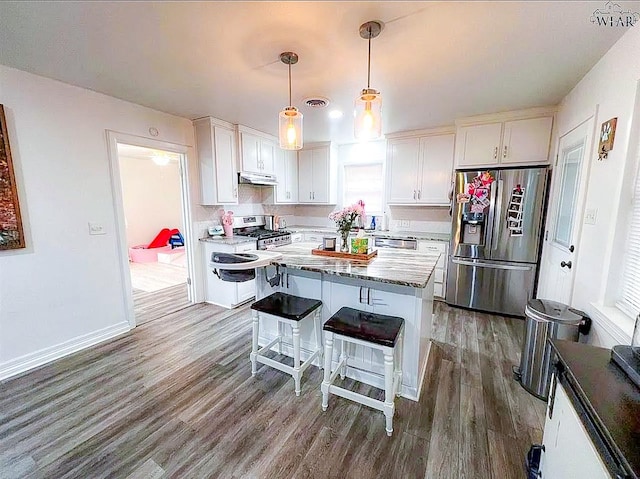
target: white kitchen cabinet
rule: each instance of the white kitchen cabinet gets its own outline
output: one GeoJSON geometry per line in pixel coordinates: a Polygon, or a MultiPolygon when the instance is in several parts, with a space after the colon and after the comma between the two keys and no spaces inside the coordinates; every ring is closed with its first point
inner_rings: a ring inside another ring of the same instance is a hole
{"type": "Polygon", "coordinates": [[[238,138],[240,157],[240,168],[242,172],[273,175],[275,162],[276,150],[276,139],[270,135],[239,125],[238,126],[238,138]]]}
{"type": "Polygon", "coordinates": [[[291,150],[283,150],[279,148],[276,150],[275,173],[278,184],[275,188],[275,203],[280,204],[285,204],[298,203],[298,160],[297,151],[291,150]]]}
{"type": "Polygon", "coordinates": [[[437,254],[439,253],[440,255],[434,271],[434,296],[438,299],[444,300],[446,291],[446,283],[447,267],[448,263],[447,259],[448,243],[440,241],[419,240],[418,243],[418,251],[437,254]]]}
{"type": "Polygon", "coordinates": [[[298,152],[298,202],[309,204],[335,204],[337,201],[337,154],[335,146],[330,143],[322,143],[320,144],[310,145],[306,148],[298,152]]]}
{"type": "Polygon", "coordinates": [[[537,165],[549,163],[549,150],[553,124],[553,115],[549,113],[533,118],[518,118],[518,115],[506,113],[501,115],[483,116],[478,124],[473,124],[473,119],[459,120],[456,132],[455,163],[457,168],[490,167],[520,165],[537,165]]]}
{"type": "Polygon", "coordinates": [[[388,204],[446,206],[450,204],[449,193],[451,189],[455,137],[454,133],[438,134],[427,134],[423,132],[405,132],[388,140],[387,152],[388,204]]]}
{"type": "Polygon", "coordinates": [[[200,203],[204,205],[238,204],[238,181],[236,165],[236,133],[232,124],[209,117],[194,121],[200,173],[201,197],[200,203]]]}
{"type": "Polygon", "coordinates": [[[553,399],[552,414],[549,418],[549,408],[547,412],[543,436],[544,449],[541,459],[541,479],[570,478],[610,479],[611,476],[589,436],[576,411],[572,405],[563,386],[557,382],[553,399]]]}

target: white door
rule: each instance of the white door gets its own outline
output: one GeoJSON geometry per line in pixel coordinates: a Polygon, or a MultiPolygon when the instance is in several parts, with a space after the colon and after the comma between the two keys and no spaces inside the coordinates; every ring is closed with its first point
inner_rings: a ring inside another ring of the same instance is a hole
{"type": "Polygon", "coordinates": [[[499,153],[501,164],[522,163],[530,165],[538,163],[548,163],[549,147],[551,137],[553,118],[551,117],[537,118],[505,122],[502,146],[502,150],[499,153]]]}
{"type": "Polygon", "coordinates": [[[409,204],[417,202],[417,178],[418,174],[420,157],[419,156],[420,142],[419,138],[410,138],[406,139],[399,139],[389,140],[388,147],[388,163],[387,167],[389,172],[389,195],[388,202],[394,204],[409,204]]]}
{"type": "Polygon", "coordinates": [[[248,133],[241,133],[241,145],[242,169],[244,172],[261,173],[261,170],[259,162],[260,146],[260,139],[248,133]]]}
{"type": "Polygon", "coordinates": [[[260,168],[262,173],[267,174],[274,174],[274,164],[276,153],[276,146],[274,142],[266,139],[261,139],[259,144],[260,152],[259,156],[260,162],[260,168]]]}
{"type": "Polygon", "coordinates": [[[581,230],[590,154],[592,152],[593,118],[591,118],[559,139],[558,161],[553,173],[555,178],[543,247],[542,262],[538,293],[539,298],[555,300],[569,305],[572,298],[577,251],[581,230]]]}
{"type": "Polygon", "coordinates": [[[460,167],[471,167],[481,165],[494,165],[499,163],[499,152],[501,141],[502,127],[502,123],[490,123],[492,124],[477,125],[459,128],[456,140],[456,151],[457,165],[460,167]]]}

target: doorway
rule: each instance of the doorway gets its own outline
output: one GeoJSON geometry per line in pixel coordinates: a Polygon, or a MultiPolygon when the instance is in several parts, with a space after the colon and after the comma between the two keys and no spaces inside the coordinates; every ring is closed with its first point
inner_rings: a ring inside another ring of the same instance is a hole
{"type": "Polygon", "coordinates": [[[543,247],[541,271],[537,297],[556,301],[570,305],[572,300],[575,270],[582,224],[584,203],[586,194],[589,166],[589,157],[592,151],[594,128],[594,117],[591,117],[561,137],[558,144],[558,158],[554,173],[555,181],[552,196],[550,213],[545,234],[545,242],[543,247]]]}
{"type": "Polygon", "coordinates": [[[190,242],[190,215],[186,161],[186,149],[180,146],[108,132],[109,139],[112,180],[122,267],[123,292],[131,327],[149,322],[185,308],[193,304],[193,294],[192,281],[193,261],[190,242]]]}

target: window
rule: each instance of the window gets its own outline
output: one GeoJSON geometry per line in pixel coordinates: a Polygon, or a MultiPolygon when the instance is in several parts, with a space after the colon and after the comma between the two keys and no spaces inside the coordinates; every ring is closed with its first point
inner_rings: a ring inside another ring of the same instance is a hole
{"type": "Polygon", "coordinates": [[[343,205],[349,205],[355,203],[360,199],[364,202],[367,215],[380,214],[383,212],[383,163],[374,163],[372,164],[350,164],[344,165],[343,188],[343,205]]]}
{"type": "MultiPolygon", "coordinates": [[[[622,298],[617,304],[623,311],[633,317],[640,313],[640,170],[636,174],[630,217],[627,244],[624,259],[624,269],[622,293],[622,298]]],[[[640,143],[636,148],[636,164],[640,163],[640,143]]]]}

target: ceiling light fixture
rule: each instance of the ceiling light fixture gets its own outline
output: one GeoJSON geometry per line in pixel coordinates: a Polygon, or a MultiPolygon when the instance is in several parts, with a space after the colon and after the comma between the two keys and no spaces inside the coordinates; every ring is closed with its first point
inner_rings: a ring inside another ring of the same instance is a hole
{"type": "Polygon", "coordinates": [[[289,106],[285,107],[279,114],[279,142],[280,148],[288,150],[298,150],[302,148],[303,144],[302,131],[303,133],[303,115],[292,105],[291,84],[291,65],[298,63],[298,55],[293,52],[284,52],[280,54],[280,60],[289,67],[289,106]]]}
{"type": "Polygon", "coordinates": [[[380,138],[382,134],[382,119],[381,114],[382,100],[380,92],[374,89],[370,88],[371,40],[379,35],[384,25],[378,21],[370,21],[361,25],[359,29],[359,33],[361,37],[368,40],[368,63],[367,88],[362,90],[361,93],[355,101],[355,109],[354,113],[355,117],[354,132],[355,138],[361,140],[368,140],[380,138]]]}
{"type": "Polygon", "coordinates": [[[329,118],[334,119],[339,119],[343,116],[343,112],[339,110],[334,110],[336,109],[332,110],[328,113],[329,118]]]}

